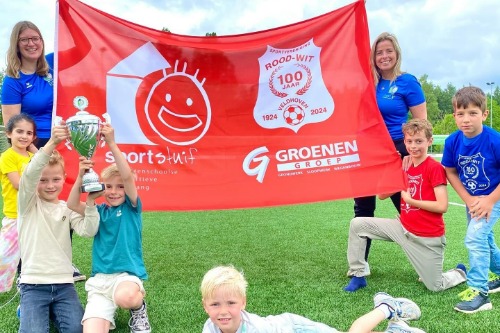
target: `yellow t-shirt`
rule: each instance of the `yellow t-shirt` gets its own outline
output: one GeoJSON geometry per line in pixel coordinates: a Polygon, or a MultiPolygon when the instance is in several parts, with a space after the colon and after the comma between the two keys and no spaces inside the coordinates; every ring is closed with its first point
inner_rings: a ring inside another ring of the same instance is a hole
{"type": "Polygon", "coordinates": [[[10,148],[0,155],[0,181],[2,189],[3,204],[4,202],[3,211],[4,215],[9,218],[16,219],[17,217],[17,197],[18,191],[14,188],[7,175],[12,172],[18,172],[20,177],[33,155],[32,153],[28,152],[28,156],[24,156],[18,153],[11,148],[10,148]]]}

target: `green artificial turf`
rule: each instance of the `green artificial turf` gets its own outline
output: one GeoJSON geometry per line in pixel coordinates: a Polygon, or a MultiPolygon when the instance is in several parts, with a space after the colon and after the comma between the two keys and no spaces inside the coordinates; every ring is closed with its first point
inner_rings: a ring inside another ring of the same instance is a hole
{"type": "MultiPolygon", "coordinates": [[[[422,319],[410,324],[429,332],[443,333],[468,332],[500,332],[499,316],[500,294],[491,295],[494,310],[470,315],[461,314],[452,309],[459,300],[457,294],[464,289],[464,285],[439,293],[428,291],[422,283],[417,282],[418,277],[397,244],[374,240],[370,256],[371,276],[367,277],[368,287],[351,294],[342,289],[348,282],[346,253],[349,222],[353,214],[353,200],[345,200],[310,204],[256,209],[194,212],[144,212],[144,250],[146,265],[150,278],[145,283],[150,321],[154,332],[200,332],[207,318],[201,305],[199,285],[205,272],[216,265],[231,264],[244,271],[249,283],[247,310],[264,316],[286,312],[296,313],[345,331],[357,317],[372,309],[372,296],[380,290],[396,296],[410,298],[418,303],[422,310],[422,319]]],[[[463,207],[451,204],[445,216],[447,227],[447,248],[445,258],[445,269],[454,268],[460,261],[468,266],[467,253],[463,244],[466,221],[463,207]]],[[[91,240],[75,236],[73,240],[74,262],[84,274],[89,275],[91,262],[91,240]]],[[[19,322],[14,313],[20,300],[17,295],[12,302],[0,309],[0,333],[17,332],[19,322]]],[[[397,213],[390,201],[378,202],[377,217],[394,217],[397,213]]],[[[128,332],[128,312],[120,310],[117,319],[117,333],[128,332]]],[[[15,291],[0,294],[0,307],[15,295],[15,291]]],[[[86,299],[83,282],[76,284],[83,305],[86,299]]],[[[462,203],[450,187],[450,202],[462,203]]],[[[388,323],[383,323],[377,328],[383,331],[388,323]]]]}

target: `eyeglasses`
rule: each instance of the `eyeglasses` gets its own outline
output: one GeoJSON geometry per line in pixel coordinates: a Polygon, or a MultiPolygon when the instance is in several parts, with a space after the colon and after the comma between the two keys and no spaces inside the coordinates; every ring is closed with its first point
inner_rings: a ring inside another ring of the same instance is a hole
{"type": "Polygon", "coordinates": [[[39,36],[32,36],[34,37],[21,38],[18,40],[21,45],[28,45],[30,40],[35,44],[37,44],[41,42],[42,38],[39,36]]]}

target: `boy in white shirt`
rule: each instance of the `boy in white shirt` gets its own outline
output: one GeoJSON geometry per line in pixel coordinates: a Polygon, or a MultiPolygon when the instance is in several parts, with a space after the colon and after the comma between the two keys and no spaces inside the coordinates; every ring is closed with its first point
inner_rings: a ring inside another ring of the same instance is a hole
{"type": "MultiPolygon", "coordinates": [[[[295,314],[287,313],[273,316],[263,317],[245,311],[247,282],[242,273],[231,266],[220,266],[212,269],[205,274],[201,284],[202,304],[209,317],[204,326],[203,333],[290,333],[298,332],[305,333],[335,333],[340,332],[324,324],[312,321],[304,317],[295,314]]],[[[355,320],[348,332],[368,333],[385,319],[391,319],[385,332],[400,333],[426,333],[420,329],[408,326],[405,321],[419,319],[421,314],[419,307],[410,300],[402,298],[394,298],[385,293],[377,293],[374,298],[375,309],[355,320]]]]}
{"type": "Polygon", "coordinates": [[[22,269],[20,281],[20,325],[19,332],[42,333],[48,332],[51,318],[59,332],[82,333],[81,319],[83,315],[83,309],[74,286],[70,229],[85,237],[93,237],[97,231],[99,222],[99,215],[94,203],[94,195],[89,195],[86,201],[86,207],[82,215],[70,210],[64,201],[58,200],[66,178],[62,156],[54,150],[59,143],[69,137],[67,126],[63,123],[53,127],[51,139],[33,157],[21,177],[18,195],[18,225],[19,243],[22,262],[22,269]]]}

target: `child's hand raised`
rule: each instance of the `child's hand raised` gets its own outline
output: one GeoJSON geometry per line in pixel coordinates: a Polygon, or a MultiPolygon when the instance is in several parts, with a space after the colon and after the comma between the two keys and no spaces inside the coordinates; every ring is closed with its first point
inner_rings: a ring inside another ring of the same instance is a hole
{"type": "Polygon", "coordinates": [[[68,128],[66,125],[65,121],[61,121],[61,123],[52,127],[51,139],[56,145],[70,137],[70,133],[68,128]]]}
{"type": "Polygon", "coordinates": [[[115,143],[114,132],[114,130],[112,126],[108,123],[103,123],[101,129],[101,134],[104,138],[105,142],[109,145],[115,143]]]}
{"type": "Polygon", "coordinates": [[[69,139],[70,137],[70,132],[67,126],[66,125],[65,121],[62,121],[58,124],[53,126],[51,132],[51,136],[49,140],[42,149],[46,154],[51,155],[58,144],[65,140],[69,139]]]}
{"type": "Polygon", "coordinates": [[[87,170],[91,169],[93,167],[94,163],[93,161],[86,158],[87,157],[80,156],[79,161],[79,172],[78,176],[81,177],[85,174],[87,170]]]}
{"type": "Polygon", "coordinates": [[[105,191],[106,190],[101,190],[103,191],[94,192],[90,192],[88,195],[88,200],[92,200],[93,201],[99,197],[103,195],[104,195],[105,191]]]}

